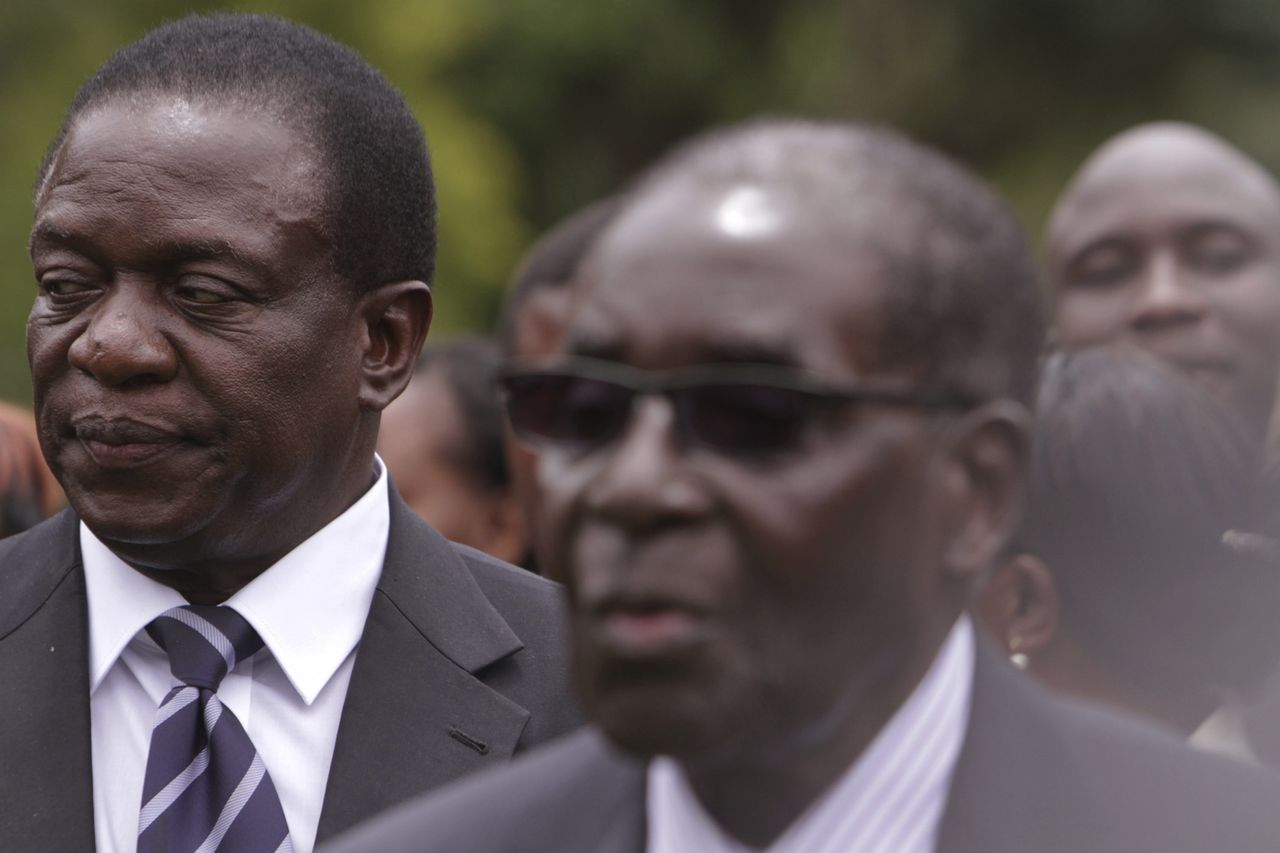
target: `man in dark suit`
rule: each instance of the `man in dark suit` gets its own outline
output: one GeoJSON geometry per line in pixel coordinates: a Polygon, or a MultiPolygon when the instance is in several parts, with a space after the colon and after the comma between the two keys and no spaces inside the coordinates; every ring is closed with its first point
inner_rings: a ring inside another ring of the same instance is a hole
{"type": "Polygon", "coordinates": [[[1280,835],[1277,783],[1110,717],[1049,698],[976,638],[964,609],[973,583],[1001,550],[1018,509],[1042,320],[1034,268],[1013,217],[985,187],[943,157],[888,132],[840,124],[761,123],[714,134],[677,151],[642,179],[582,264],[564,357],[511,374],[506,381],[509,416],[517,433],[541,444],[550,555],[571,592],[576,686],[595,727],[375,821],[328,850],[427,851],[780,851],[1273,851],[1280,835]]]}
{"type": "Polygon", "coordinates": [[[41,447],[68,496],[71,509],[0,548],[0,851],[310,850],[315,843],[397,802],[571,729],[578,719],[567,691],[561,595],[552,584],[443,538],[406,509],[374,454],[380,411],[406,387],[430,320],[435,210],[431,174],[421,129],[394,88],[353,52],[306,28],[260,16],[222,15],[169,24],[119,52],[81,89],[40,173],[31,251],[39,288],[29,321],[28,340],[41,447]]]}

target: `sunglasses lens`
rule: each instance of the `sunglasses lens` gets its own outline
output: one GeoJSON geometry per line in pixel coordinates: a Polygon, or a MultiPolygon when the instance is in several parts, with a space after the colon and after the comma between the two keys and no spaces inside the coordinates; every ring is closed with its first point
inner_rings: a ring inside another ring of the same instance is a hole
{"type": "Polygon", "coordinates": [[[802,433],[811,415],[815,401],[811,395],[797,390],[765,385],[733,383],[704,385],[678,392],[679,404],[684,407],[689,428],[698,442],[710,448],[739,455],[769,455],[793,449],[800,443],[802,433]]]}
{"type": "Polygon", "coordinates": [[[577,445],[598,445],[611,439],[624,427],[630,412],[633,391],[627,387],[603,380],[555,373],[530,373],[508,377],[504,382],[507,398],[508,417],[515,433],[525,440],[577,445]]]}

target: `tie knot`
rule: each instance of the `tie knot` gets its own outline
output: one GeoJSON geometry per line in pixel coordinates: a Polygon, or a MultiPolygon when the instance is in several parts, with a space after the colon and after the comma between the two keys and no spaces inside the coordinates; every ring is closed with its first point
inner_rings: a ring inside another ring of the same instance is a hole
{"type": "Polygon", "coordinates": [[[216,691],[225,675],[263,646],[263,641],[245,619],[229,607],[218,606],[187,605],[170,609],[151,622],[145,630],[168,655],[173,676],[186,685],[216,691]]]}

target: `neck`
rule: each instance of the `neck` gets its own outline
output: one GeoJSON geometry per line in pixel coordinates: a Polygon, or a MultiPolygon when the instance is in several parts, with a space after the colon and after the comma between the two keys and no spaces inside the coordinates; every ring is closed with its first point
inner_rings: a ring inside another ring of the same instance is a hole
{"type": "Polygon", "coordinates": [[[937,626],[910,651],[884,663],[841,694],[833,705],[815,718],[776,726],[777,736],[725,761],[681,760],[691,786],[705,810],[724,831],[745,845],[763,848],[772,843],[847,771],[913,692],[933,662],[953,623],[937,626]]]}
{"type": "MultiPolygon", "coordinates": [[[[355,487],[332,493],[344,495],[308,520],[292,519],[292,524],[282,519],[275,528],[289,533],[269,549],[231,549],[230,553],[221,553],[215,544],[182,542],[153,546],[103,541],[122,559],[141,574],[180,593],[189,603],[201,605],[215,605],[223,603],[348,509],[366,493],[377,480],[377,470],[375,465],[354,481],[355,487]],[[193,559],[192,553],[204,555],[193,559]]],[[[288,509],[276,512],[284,515],[288,509]]]]}
{"type": "Polygon", "coordinates": [[[220,605],[264,572],[286,554],[287,550],[277,555],[262,556],[252,560],[240,560],[224,564],[193,564],[181,569],[157,569],[130,563],[132,568],[149,578],[180,593],[189,603],[200,605],[220,605]]]}

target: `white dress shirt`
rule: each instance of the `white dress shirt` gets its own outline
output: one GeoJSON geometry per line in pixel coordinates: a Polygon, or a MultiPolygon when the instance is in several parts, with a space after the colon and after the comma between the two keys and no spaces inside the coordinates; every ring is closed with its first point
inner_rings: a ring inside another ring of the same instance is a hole
{"type": "MultiPolygon", "coordinates": [[[[974,631],[968,616],[959,618],[922,681],[851,767],[766,850],[775,853],[928,853],[935,849],[937,832],[968,722],[974,666],[974,631]]],[[[660,757],[650,763],[648,774],[648,853],[745,853],[752,850],[726,835],[701,806],[679,765],[672,758],[660,757]]]]}
{"type": "MultiPolygon", "coordinates": [[[[295,852],[312,853],[331,760],[355,655],[382,567],[388,538],[389,514],[387,475],[379,459],[375,484],[352,506],[224,603],[242,615],[263,638],[265,647],[226,676],[217,692],[221,701],[238,717],[262,758],[278,792],[295,852]]],[[[139,811],[153,721],[160,702],[176,681],[171,675],[166,654],[146,635],[145,626],[164,611],[187,603],[177,592],[134,571],[95,537],[82,522],[80,536],[88,599],[93,788],[96,841],[99,853],[135,853],[139,811]]]]}

